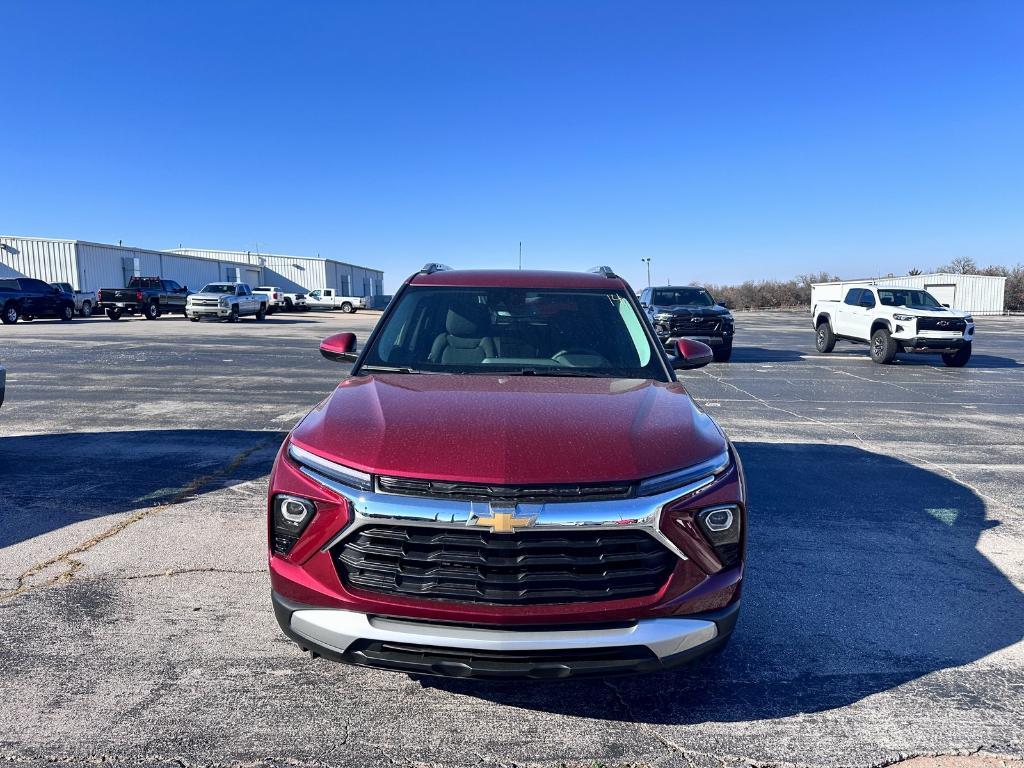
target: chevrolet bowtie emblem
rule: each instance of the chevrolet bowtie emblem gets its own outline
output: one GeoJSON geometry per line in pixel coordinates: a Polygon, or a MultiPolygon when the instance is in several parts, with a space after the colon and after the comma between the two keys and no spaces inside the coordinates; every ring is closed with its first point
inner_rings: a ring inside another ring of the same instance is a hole
{"type": "Polygon", "coordinates": [[[525,527],[532,525],[536,516],[529,516],[517,517],[514,510],[512,511],[492,511],[491,516],[485,516],[477,517],[472,521],[475,526],[489,527],[492,533],[512,533],[516,528],[525,527]]]}

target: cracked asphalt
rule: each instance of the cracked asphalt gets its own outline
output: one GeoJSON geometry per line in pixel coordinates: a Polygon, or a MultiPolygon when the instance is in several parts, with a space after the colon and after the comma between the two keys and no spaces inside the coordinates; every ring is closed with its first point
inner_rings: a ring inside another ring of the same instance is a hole
{"type": "Polygon", "coordinates": [[[321,336],[353,329],[362,342],[378,315],[278,315],[261,324],[191,324],[180,318],[36,322],[0,327],[0,359],[8,366],[8,396],[0,418],[0,760],[30,763],[180,765],[419,765],[882,766],[904,761],[913,768],[1018,767],[1024,754],[1024,528],[1019,493],[1024,475],[1024,318],[980,318],[975,357],[966,369],[946,369],[935,357],[904,358],[889,368],[871,364],[864,347],[841,345],[829,356],[816,355],[806,318],[798,313],[739,313],[735,359],[682,376],[696,399],[728,430],[745,460],[752,500],[749,561],[743,611],[732,643],[721,656],[669,674],[596,682],[489,684],[410,677],[310,660],[280,634],[270,609],[262,523],[266,479],[274,453],[287,431],[346,371],[316,353],[321,336]]]}

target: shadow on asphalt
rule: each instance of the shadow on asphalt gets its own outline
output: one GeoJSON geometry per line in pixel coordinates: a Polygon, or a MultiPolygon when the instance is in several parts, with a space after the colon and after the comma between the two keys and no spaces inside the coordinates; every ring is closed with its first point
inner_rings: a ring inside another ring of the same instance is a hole
{"type": "Polygon", "coordinates": [[[980,497],[944,475],[853,447],[818,444],[740,443],[752,504],[749,551],[742,610],[731,644],[719,655],[673,671],[603,682],[493,683],[421,677],[422,685],[521,708],[585,717],[664,724],[760,720],[839,708],[939,670],[967,664],[1020,641],[1024,635],[1024,595],[975,547],[980,533],[996,523],[987,521],[980,497]]]}
{"type": "MultiPolygon", "coordinates": [[[[199,430],[183,429],[0,437],[0,549],[78,522],[170,502],[181,495],[186,487],[200,478],[211,476],[208,482],[188,491],[196,495],[218,488],[225,479],[224,470],[244,452],[265,445],[280,445],[285,433],[241,430],[199,430]]],[[[270,460],[265,465],[259,462],[242,462],[229,473],[232,484],[260,477],[270,472],[270,460]]]]}

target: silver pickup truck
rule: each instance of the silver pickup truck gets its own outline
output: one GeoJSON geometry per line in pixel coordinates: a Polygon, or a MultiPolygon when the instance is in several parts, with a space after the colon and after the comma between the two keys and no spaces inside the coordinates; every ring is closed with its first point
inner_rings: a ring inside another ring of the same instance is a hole
{"type": "Polygon", "coordinates": [[[92,292],[78,291],[74,290],[71,284],[66,282],[57,282],[50,285],[74,296],[75,304],[75,308],[79,315],[83,317],[90,317],[97,302],[97,296],[96,292],[92,292]]]}
{"type": "Polygon", "coordinates": [[[247,283],[209,283],[198,292],[188,296],[185,313],[191,321],[196,322],[205,317],[211,317],[236,323],[240,317],[252,315],[257,320],[261,321],[265,319],[268,311],[268,298],[266,294],[255,293],[247,283]]]}

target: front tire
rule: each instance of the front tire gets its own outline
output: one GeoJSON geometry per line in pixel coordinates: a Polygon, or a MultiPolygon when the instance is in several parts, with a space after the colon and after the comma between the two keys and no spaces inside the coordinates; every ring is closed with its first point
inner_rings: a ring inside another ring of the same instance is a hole
{"type": "Polygon", "coordinates": [[[123,310],[119,309],[107,309],[106,314],[109,319],[113,321],[117,321],[120,320],[123,314],[123,310]]]}
{"type": "Polygon", "coordinates": [[[970,359],[972,352],[972,344],[969,342],[954,353],[944,354],[942,356],[943,363],[948,367],[963,367],[970,359]]]}
{"type": "Polygon", "coordinates": [[[60,316],[60,320],[64,322],[70,321],[74,318],[75,314],[75,310],[73,305],[66,305],[62,310],[60,316]]]}
{"type": "Polygon", "coordinates": [[[237,305],[233,305],[227,318],[227,322],[233,323],[237,323],[239,320],[239,309],[237,305]]]}
{"type": "Polygon", "coordinates": [[[19,318],[19,312],[17,306],[13,304],[5,306],[2,316],[0,318],[3,324],[13,324],[17,322],[19,318]]]}
{"type": "Polygon", "coordinates": [[[884,328],[880,328],[872,334],[871,341],[871,357],[874,362],[880,364],[890,364],[896,356],[898,350],[898,346],[897,342],[893,340],[888,329],[884,328]]]}
{"type": "Polygon", "coordinates": [[[828,322],[826,321],[818,325],[816,331],[816,348],[819,353],[826,354],[832,352],[836,343],[836,338],[828,322]]]}
{"type": "Polygon", "coordinates": [[[160,317],[160,309],[157,302],[151,302],[145,306],[144,315],[147,320],[154,320],[160,317]]]}
{"type": "Polygon", "coordinates": [[[733,349],[732,342],[729,343],[713,350],[713,361],[722,363],[727,362],[731,359],[733,349]]]}

